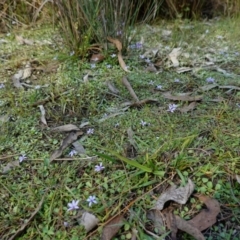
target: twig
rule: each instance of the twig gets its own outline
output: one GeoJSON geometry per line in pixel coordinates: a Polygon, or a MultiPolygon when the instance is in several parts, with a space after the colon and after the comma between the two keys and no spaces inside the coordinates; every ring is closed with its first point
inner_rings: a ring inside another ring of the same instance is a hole
{"type": "Polygon", "coordinates": [[[130,94],[135,101],[138,102],[139,102],[139,100],[133,89],[131,85],[125,76],[124,78],[123,76],[122,81],[123,85],[127,88],[130,93],[130,94]]]}

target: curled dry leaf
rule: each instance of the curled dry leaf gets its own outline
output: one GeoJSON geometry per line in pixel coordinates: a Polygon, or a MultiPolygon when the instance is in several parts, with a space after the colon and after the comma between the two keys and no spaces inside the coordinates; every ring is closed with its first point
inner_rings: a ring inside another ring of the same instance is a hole
{"type": "Polygon", "coordinates": [[[199,90],[204,91],[202,92],[208,91],[216,87],[218,87],[218,84],[207,84],[209,85],[205,85],[201,87],[199,87],[199,90]]]}
{"type": "Polygon", "coordinates": [[[166,92],[162,94],[164,98],[165,98],[176,101],[198,101],[202,100],[203,96],[201,95],[195,96],[191,96],[185,95],[173,96],[170,92],[166,92]]]}
{"type": "Polygon", "coordinates": [[[106,83],[110,91],[115,94],[119,94],[119,91],[112,82],[108,81],[106,83]]]}
{"type": "Polygon", "coordinates": [[[81,219],[80,220],[80,225],[84,226],[85,230],[88,232],[94,228],[96,227],[99,222],[99,221],[96,216],[88,212],[84,212],[82,215],[81,219]]]}
{"type": "Polygon", "coordinates": [[[117,56],[118,56],[118,60],[120,65],[124,71],[129,72],[130,72],[127,67],[122,57],[122,55],[120,51],[117,56]]]}
{"type": "Polygon", "coordinates": [[[46,113],[43,105],[41,105],[39,106],[41,114],[41,119],[40,117],[41,122],[45,125],[47,125],[47,122],[45,116],[46,113]]]}
{"type": "Polygon", "coordinates": [[[205,240],[205,238],[199,229],[191,224],[180,217],[179,216],[175,216],[175,219],[176,225],[178,229],[183,231],[191,235],[197,240],[205,240]]]}
{"type": "Polygon", "coordinates": [[[101,235],[101,240],[111,240],[117,233],[123,225],[124,223],[123,224],[124,219],[123,215],[120,215],[114,218],[110,221],[105,226],[103,229],[102,236],[101,235]]]}
{"type": "Polygon", "coordinates": [[[194,109],[195,109],[196,105],[196,102],[194,102],[190,103],[190,104],[185,106],[181,108],[178,108],[178,110],[182,113],[186,113],[194,109]]]}
{"type": "Polygon", "coordinates": [[[218,201],[212,198],[208,197],[204,195],[197,195],[197,196],[199,199],[201,201],[206,205],[207,209],[200,210],[202,211],[192,219],[188,221],[189,224],[195,227],[201,231],[202,231],[210,227],[214,224],[216,223],[216,218],[220,211],[220,205],[218,201]]]}
{"type": "Polygon", "coordinates": [[[64,125],[57,127],[51,129],[51,131],[58,132],[68,132],[73,131],[77,131],[81,130],[75,125],[73,124],[68,124],[64,125]]]}
{"type": "Polygon", "coordinates": [[[170,54],[168,56],[169,58],[172,62],[174,67],[178,67],[179,66],[179,62],[177,58],[180,56],[181,52],[181,48],[174,48],[170,54]]]}
{"type": "Polygon", "coordinates": [[[60,148],[54,151],[50,158],[50,162],[57,158],[61,156],[63,151],[71,144],[77,140],[79,136],[83,134],[83,132],[81,131],[75,131],[77,132],[73,131],[75,132],[70,132],[67,137],[63,140],[61,145],[60,148]]]}
{"type": "Polygon", "coordinates": [[[185,204],[192,193],[194,189],[194,183],[190,180],[192,179],[188,179],[188,182],[185,187],[181,187],[177,188],[176,184],[172,186],[163,193],[158,199],[153,208],[154,209],[162,210],[164,206],[164,205],[167,201],[172,200],[176,202],[181,204],[185,204]]]}
{"type": "Polygon", "coordinates": [[[80,142],[78,141],[76,141],[71,144],[74,146],[74,150],[75,150],[80,154],[85,154],[86,152],[84,148],[80,142]]]}
{"type": "Polygon", "coordinates": [[[119,52],[121,52],[122,48],[122,43],[117,39],[109,37],[107,37],[107,40],[115,45],[119,52]]]}
{"type": "Polygon", "coordinates": [[[133,89],[131,85],[125,76],[124,78],[123,76],[122,81],[123,85],[127,88],[130,93],[130,94],[134,100],[134,101],[139,102],[139,100],[133,89]]]}
{"type": "Polygon", "coordinates": [[[180,68],[176,68],[176,72],[178,73],[182,73],[192,71],[192,68],[188,67],[178,67],[180,68]]]}

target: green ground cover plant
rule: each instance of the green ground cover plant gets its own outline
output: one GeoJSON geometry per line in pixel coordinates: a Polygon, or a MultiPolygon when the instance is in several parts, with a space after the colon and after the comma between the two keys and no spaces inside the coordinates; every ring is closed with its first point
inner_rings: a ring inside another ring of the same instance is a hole
{"type": "MultiPolygon", "coordinates": [[[[166,239],[171,239],[172,231],[166,227],[163,231],[150,219],[148,214],[161,194],[175,184],[179,187],[187,187],[190,178],[194,185],[194,193],[214,198],[219,204],[221,210],[217,215],[217,222],[202,232],[205,239],[240,239],[239,224],[240,215],[239,208],[240,183],[239,148],[240,85],[239,80],[240,70],[239,18],[218,18],[204,21],[174,20],[160,20],[153,25],[143,24],[132,30],[137,30],[131,43],[126,45],[126,50],[123,57],[129,72],[124,71],[120,66],[117,56],[118,52],[113,45],[102,62],[93,63],[70,52],[66,45],[62,44],[64,36],[47,24],[33,27],[29,29],[16,29],[1,35],[0,40],[1,69],[0,90],[0,173],[0,239],[101,239],[166,239]],[[113,237],[103,237],[104,228],[112,219],[116,220],[114,225],[121,226],[113,237]],[[87,231],[82,222],[82,216],[87,213],[92,214],[94,221],[99,221],[91,231],[87,231]],[[126,87],[127,82],[131,84],[131,89],[126,87]]],[[[192,194],[184,205],[169,200],[167,206],[173,209],[174,214],[185,220],[190,220],[206,207],[196,195],[192,194]]],[[[178,231],[177,239],[197,239],[182,231],[178,231]]]]}

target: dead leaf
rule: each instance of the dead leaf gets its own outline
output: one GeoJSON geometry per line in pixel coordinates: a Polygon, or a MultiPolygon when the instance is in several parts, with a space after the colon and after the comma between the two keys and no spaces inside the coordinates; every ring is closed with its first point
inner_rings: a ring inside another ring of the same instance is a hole
{"type": "Polygon", "coordinates": [[[178,73],[182,73],[192,71],[192,68],[188,67],[178,67],[180,68],[176,68],[176,72],[178,73]]]}
{"type": "Polygon", "coordinates": [[[20,166],[19,161],[20,160],[17,160],[7,163],[7,165],[3,167],[2,172],[1,170],[2,174],[6,174],[7,173],[13,168],[19,167],[20,166]]]}
{"type": "Polygon", "coordinates": [[[107,40],[114,44],[118,50],[120,53],[122,49],[122,44],[118,39],[110,38],[112,37],[107,37],[107,40]]]}
{"type": "Polygon", "coordinates": [[[225,89],[236,90],[240,90],[240,87],[228,85],[224,86],[219,86],[220,89],[225,89]]]}
{"type": "Polygon", "coordinates": [[[43,105],[41,105],[39,106],[41,113],[41,118],[40,118],[42,123],[47,126],[47,122],[45,116],[46,113],[43,105]]]}
{"type": "Polygon", "coordinates": [[[139,102],[139,100],[133,89],[131,85],[125,76],[124,78],[123,76],[122,81],[123,85],[127,88],[130,93],[130,94],[134,100],[134,101],[139,102]]]}
{"type": "Polygon", "coordinates": [[[98,63],[103,61],[105,57],[104,56],[103,54],[99,53],[95,54],[94,53],[91,57],[90,62],[93,63],[98,63]]]}
{"type": "Polygon", "coordinates": [[[75,150],[80,154],[85,154],[86,152],[84,148],[80,142],[78,141],[76,141],[71,144],[74,146],[74,150],[75,150]]]}
{"type": "Polygon", "coordinates": [[[179,66],[179,62],[177,58],[180,56],[181,52],[181,48],[174,48],[170,54],[168,56],[172,62],[174,67],[178,67],[179,66]]]}
{"type": "Polygon", "coordinates": [[[207,84],[209,85],[205,85],[201,87],[199,87],[200,90],[204,92],[207,91],[208,91],[216,87],[218,87],[218,84],[207,84]]]}
{"type": "Polygon", "coordinates": [[[135,149],[137,152],[138,146],[137,148],[137,144],[133,137],[134,133],[131,127],[127,129],[128,138],[130,143],[135,149]]]}
{"type": "Polygon", "coordinates": [[[71,144],[75,141],[76,141],[79,136],[83,134],[83,132],[81,131],[74,132],[76,131],[72,132],[70,132],[67,137],[63,140],[61,145],[60,148],[54,151],[50,158],[50,162],[57,158],[61,156],[63,151],[71,144]]]}
{"type": "Polygon", "coordinates": [[[94,228],[96,227],[99,222],[99,221],[96,216],[88,212],[84,212],[82,215],[81,219],[80,220],[80,225],[84,226],[85,230],[88,232],[94,228]]]}
{"type": "Polygon", "coordinates": [[[189,223],[189,221],[185,221],[185,220],[178,216],[175,216],[177,228],[189,234],[195,238],[197,240],[205,240],[205,238],[201,232],[198,228],[189,223]]]}
{"type": "Polygon", "coordinates": [[[129,72],[130,72],[127,67],[122,57],[122,55],[120,51],[117,56],[118,56],[118,60],[120,65],[124,71],[129,72]]]}
{"type": "Polygon", "coordinates": [[[19,88],[23,89],[23,87],[21,83],[20,84],[20,80],[23,74],[23,70],[19,70],[16,74],[14,74],[12,78],[13,84],[16,88],[19,88]]]}
{"type": "Polygon", "coordinates": [[[45,193],[42,198],[34,212],[32,213],[29,219],[25,220],[23,225],[17,230],[11,238],[9,238],[9,240],[13,240],[17,238],[24,230],[26,230],[27,227],[35,216],[39,211],[40,210],[42,206],[46,195],[48,191],[45,191],[45,193]]]}
{"type": "Polygon", "coordinates": [[[182,113],[186,113],[194,109],[195,109],[196,105],[196,102],[194,102],[190,103],[190,104],[185,106],[181,108],[178,108],[178,110],[182,113]]]}
{"type": "Polygon", "coordinates": [[[88,81],[88,77],[90,73],[89,71],[83,78],[84,83],[87,83],[88,81]]]}
{"type": "Polygon", "coordinates": [[[203,96],[202,95],[196,96],[190,96],[186,95],[174,96],[170,94],[172,93],[168,92],[166,92],[162,94],[164,98],[165,98],[176,101],[198,101],[202,100],[203,96]]]}
{"type": "Polygon", "coordinates": [[[24,80],[30,77],[32,73],[32,69],[30,63],[27,63],[24,69],[23,70],[22,77],[21,75],[21,80],[24,80]]]}
{"type": "Polygon", "coordinates": [[[106,83],[110,91],[115,94],[119,94],[119,90],[116,88],[114,84],[109,81],[106,82],[106,83]]]}
{"type": "Polygon", "coordinates": [[[101,235],[101,240],[111,240],[117,233],[123,225],[124,218],[123,215],[120,215],[114,218],[110,221],[105,226],[103,229],[102,236],[101,235]]]}
{"type": "Polygon", "coordinates": [[[68,124],[64,125],[57,127],[51,129],[51,131],[58,132],[68,132],[73,131],[77,131],[81,130],[75,125],[73,124],[68,124]]]}
{"type": "Polygon", "coordinates": [[[181,187],[177,188],[176,184],[172,186],[163,193],[158,199],[153,208],[154,209],[162,210],[164,206],[165,202],[169,201],[170,200],[174,201],[180,204],[185,204],[192,193],[194,189],[194,183],[190,180],[192,179],[188,179],[188,182],[185,187],[181,187]]]}
{"type": "Polygon", "coordinates": [[[147,218],[153,222],[155,228],[158,229],[159,234],[164,234],[166,231],[164,223],[165,219],[163,213],[161,211],[154,209],[147,211],[147,218]]]}
{"type": "Polygon", "coordinates": [[[22,45],[26,44],[27,45],[33,45],[34,43],[32,40],[26,39],[19,35],[15,35],[17,36],[15,37],[17,42],[22,45]]]}
{"type": "Polygon", "coordinates": [[[207,209],[200,210],[202,211],[192,219],[188,221],[188,223],[195,227],[201,231],[202,231],[210,227],[214,224],[216,223],[216,218],[220,211],[220,205],[218,201],[212,198],[208,197],[204,195],[197,195],[197,196],[199,199],[201,201],[206,205],[207,209]]]}

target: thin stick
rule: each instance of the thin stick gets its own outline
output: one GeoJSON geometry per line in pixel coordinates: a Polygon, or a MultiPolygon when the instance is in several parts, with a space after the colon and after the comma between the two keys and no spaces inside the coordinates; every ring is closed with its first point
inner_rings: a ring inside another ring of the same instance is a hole
{"type": "Polygon", "coordinates": [[[138,102],[139,102],[139,100],[133,89],[131,85],[125,76],[124,78],[123,76],[122,81],[123,85],[127,88],[130,93],[130,94],[135,101],[138,102]]]}

